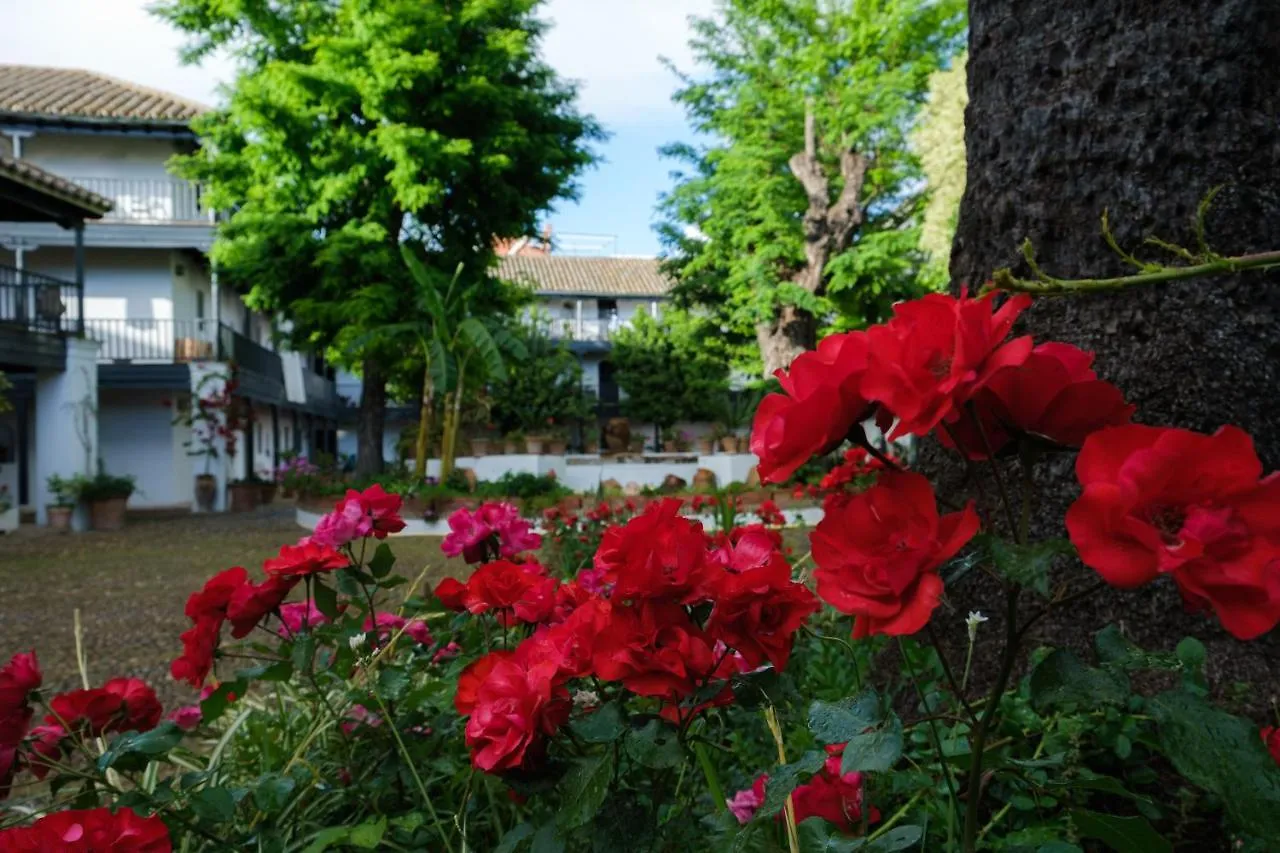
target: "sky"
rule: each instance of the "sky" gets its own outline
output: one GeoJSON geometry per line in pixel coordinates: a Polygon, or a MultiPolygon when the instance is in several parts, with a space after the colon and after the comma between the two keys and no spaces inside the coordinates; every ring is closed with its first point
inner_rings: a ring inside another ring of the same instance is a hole
{"type": "MultiPolygon", "coordinates": [[[[652,255],[659,249],[652,225],[657,195],[670,187],[673,164],[657,156],[659,145],[691,138],[681,110],[669,100],[678,82],[658,61],[664,55],[683,69],[690,68],[687,16],[711,13],[714,0],[548,0],[543,15],[555,23],[544,44],[544,56],[562,76],[581,82],[581,108],[595,115],[612,137],[596,149],[604,160],[581,178],[581,198],[577,203],[561,202],[548,219],[556,232],[614,236],[619,254],[652,255]]],[[[0,62],[78,68],[98,71],[212,104],[218,102],[217,87],[232,78],[230,63],[217,57],[199,67],[183,66],[177,56],[182,37],[146,12],[147,0],[0,0],[0,62]]]]}

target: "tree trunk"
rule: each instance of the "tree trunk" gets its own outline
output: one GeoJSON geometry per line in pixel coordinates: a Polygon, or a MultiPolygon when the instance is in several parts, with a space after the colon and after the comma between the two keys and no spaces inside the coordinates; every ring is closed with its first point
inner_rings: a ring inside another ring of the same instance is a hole
{"type": "Polygon", "coordinates": [[[762,359],[765,379],[772,377],[777,370],[787,368],[795,357],[801,353],[816,348],[817,326],[816,318],[809,312],[792,305],[783,305],[778,307],[774,321],[757,324],[756,328],[757,340],[762,359]]]}
{"type": "Polygon", "coordinates": [[[419,410],[418,432],[415,443],[415,476],[420,480],[426,476],[430,446],[430,439],[433,421],[435,403],[434,384],[429,366],[424,372],[424,377],[419,410]]]}
{"type": "MultiPolygon", "coordinates": [[[[1223,186],[1207,217],[1206,241],[1219,254],[1234,254],[1280,248],[1280,5],[1262,0],[1226,0],[1190,7],[1179,0],[1129,0],[1119,3],[1062,3],[1055,0],[974,0],[970,5],[969,103],[966,114],[967,179],[951,261],[952,282],[978,286],[1001,266],[1029,275],[1018,246],[1029,237],[1042,270],[1063,278],[1132,273],[1100,238],[1099,219],[1105,208],[1119,246],[1148,259],[1177,264],[1174,257],[1140,244],[1151,235],[1197,250],[1192,223],[1198,203],[1215,187],[1223,186]]],[[[1097,353],[1095,368],[1138,405],[1137,421],[1210,431],[1230,422],[1250,431],[1268,471],[1280,464],[1280,406],[1275,405],[1280,369],[1280,272],[1268,272],[1156,285],[1114,293],[1038,300],[1023,322],[1039,341],[1062,340],[1097,353]]],[[[1082,645],[1108,621],[1121,620],[1136,641],[1167,650],[1187,632],[1211,641],[1210,659],[1222,684],[1240,678],[1272,680],[1264,657],[1273,640],[1236,644],[1211,619],[1184,615],[1172,586],[1161,583],[1138,592],[1108,592],[1047,619],[1039,634],[1082,645]]],[[[1036,512],[1039,534],[1061,533],[1063,513],[1078,492],[1070,457],[1037,470],[1044,499],[1036,512]]],[[[957,592],[957,621],[981,599],[957,592]]],[[[1092,580],[1092,573],[1076,565],[1066,572],[1076,583],[1092,580]]],[[[1267,691],[1255,691],[1260,706],[1267,691]]]]}
{"type": "Polygon", "coordinates": [[[357,458],[355,470],[356,477],[370,477],[381,473],[384,467],[383,446],[386,405],[386,376],[379,361],[374,356],[366,356],[363,362],[362,390],[357,431],[357,458]]]}

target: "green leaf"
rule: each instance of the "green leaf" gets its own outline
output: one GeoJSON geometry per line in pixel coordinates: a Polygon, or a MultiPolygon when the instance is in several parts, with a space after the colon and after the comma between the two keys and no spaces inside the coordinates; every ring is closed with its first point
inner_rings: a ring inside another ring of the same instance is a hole
{"type": "Polygon", "coordinates": [[[316,575],[312,583],[312,596],[318,610],[330,620],[335,620],[339,613],[337,601],[337,592],[332,588],[325,585],[316,575]]]}
{"type": "Polygon", "coordinates": [[[317,645],[314,635],[308,630],[295,636],[291,656],[291,661],[296,669],[303,672],[309,672],[317,645]]]}
{"type": "Polygon", "coordinates": [[[333,846],[346,841],[352,831],[347,827],[329,827],[318,832],[313,836],[310,844],[304,849],[303,853],[323,853],[333,846]]]}
{"type": "Polygon", "coordinates": [[[225,823],[230,821],[234,818],[236,804],[231,792],[225,788],[217,787],[208,787],[196,792],[189,801],[189,805],[193,813],[200,819],[218,823],[225,823]]]}
{"type": "Polygon", "coordinates": [[[360,849],[370,850],[377,849],[381,843],[387,828],[387,819],[384,815],[373,821],[368,821],[350,829],[349,844],[360,849]]]}
{"type": "Polygon", "coordinates": [[[837,703],[815,702],[811,705],[809,715],[809,728],[818,741],[829,744],[845,743],[841,768],[844,773],[858,771],[884,772],[893,767],[901,756],[903,748],[902,724],[896,714],[881,707],[880,696],[869,690],[837,703]]]}
{"type": "Polygon", "coordinates": [[[369,573],[376,579],[381,579],[387,576],[395,565],[395,557],[390,547],[386,542],[382,542],[377,547],[368,564],[369,573]]]}
{"type": "Polygon", "coordinates": [[[1160,745],[1179,773],[1193,783],[1216,794],[1221,798],[1228,817],[1238,831],[1268,841],[1272,847],[1280,849],[1280,770],[1267,751],[1254,724],[1212,706],[1202,696],[1179,690],[1164,693],[1151,700],[1152,712],[1157,721],[1160,745]]]}
{"type": "Polygon", "coordinates": [[[756,816],[771,817],[777,814],[783,807],[787,798],[801,782],[802,778],[818,771],[826,761],[826,754],[818,751],[810,751],[794,762],[777,767],[770,773],[768,781],[765,786],[765,795],[756,816]]]}
{"type": "Polygon", "coordinates": [[[1184,668],[1183,677],[1184,686],[1201,695],[1207,693],[1207,685],[1205,681],[1203,670],[1207,657],[1207,653],[1203,643],[1192,637],[1185,637],[1180,641],[1175,649],[1175,655],[1184,668]]]}
{"type": "Polygon", "coordinates": [[[1129,686],[1123,676],[1087,666],[1073,653],[1060,649],[1054,651],[1037,666],[1030,677],[1030,686],[1033,707],[1041,711],[1063,705],[1123,704],[1129,696],[1129,686]]]}
{"type": "Polygon", "coordinates": [[[378,674],[377,682],[379,694],[387,700],[398,701],[403,697],[410,683],[410,675],[401,667],[384,667],[378,674]]]}
{"type": "Polygon", "coordinates": [[[778,706],[784,704],[787,691],[793,688],[789,680],[770,666],[747,673],[735,675],[731,680],[735,706],[750,710],[769,705],[778,706]]]}
{"type": "Polygon", "coordinates": [[[602,706],[592,714],[571,723],[570,728],[578,738],[588,743],[611,743],[621,737],[628,728],[623,718],[620,705],[616,702],[611,702],[602,706]]]}
{"type": "Polygon", "coordinates": [[[556,820],[560,827],[571,830],[587,823],[596,815],[607,794],[613,771],[613,752],[607,750],[598,754],[577,759],[562,780],[558,787],[563,794],[556,820]]]}
{"type": "Polygon", "coordinates": [[[533,837],[531,848],[531,853],[563,853],[565,846],[558,833],[556,823],[552,821],[541,826],[533,837]]]}
{"type": "Polygon", "coordinates": [[[922,827],[910,825],[903,825],[891,829],[883,835],[868,844],[865,849],[877,853],[897,853],[919,844],[925,832],[922,827]]]}
{"type": "Polygon", "coordinates": [[[656,719],[650,719],[642,728],[632,730],[625,742],[628,753],[641,765],[653,769],[662,769],[678,767],[686,760],[685,755],[675,731],[668,725],[656,719]]]}
{"type": "Polygon", "coordinates": [[[1105,664],[1125,670],[1144,669],[1176,669],[1181,665],[1175,656],[1164,653],[1147,652],[1124,637],[1117,626],[1113,624],[1106,627],[1095,636],[1095,645],[1100,661],[1105,664]]]}
{"type": "Polygon", "coordinates": [[[520,847],[522,842],[534,836],[534,828],[529,822],[522,822],[506,832],[501,839],[499,844],[493,849],[493,853],[512,853],[520,847]]]}
{"type": "Polygon", "coordinates": [[[252,793],[254,803],[261,812],[269,813],[282,810],[287,804],[290,796],[296,787],[296,783],[292,778],[280,776],[276,774],[269,774],[261,778],[252,793]]]}
{"type": "Polygon", "coordinates": [[[243,696],[249,685],[246,681],[239,679],[224,681],[205,699],[200,702],[203,723],[210,723],[219,718],[233,700],[232,696],[239,697],[243,696]]]}
{"type": "Polygon", "coordinates": [[[800,853],[849,853],[866,849],[866,838],[850,838],[832,831],[830,825],[823,819],[815,817],[800,822],[797,826],[800,853]]]}
{"type": "Polygon", "coordinates": [[[292,676],[294,670],[291,661],[278,661],[274,662],[267,662],[235,671],[236,680],[248,682],[256,681],[273,682],[279,682],[288,681],[292,676]]]}
{"type": "Polygon", "coordinates": [[[126,732],[113,739],[106,750],[98,759],[97,766],[100,771],[112,768],[126,772],[139,771],[145,768],[148,763],[157,757],[167,753],[181,742],[185,734],[174,723],[165,721],[156,728],[146,732],[126,732]]]}
{"type": "Polygon", "coordinates": [[[1045,540],[1025,545],[1009,542],[990,534],[982,534],[974,540],[988,555],[997,573],[1015,583],[1032,589],[1046,599],[1049,595],[1049,572],[1056,557],[1074,554],[1075,548],[1068,540],[1059,538],[1045,540]]]}
{"type": "Polygon", "coordinates": [[[1083,853],[1082,849],[1076,845],[1062,841],[1052,841],[1037,847],[1037,853],[1083,853]]]}
{"type": "Polygon", "coordinates": [[[1145,819],[1139,816],[1123,817],[1074,808],[1070,814],[1078,834],[1084,837],[1096,839],[1105,843],[1117,853],[1172,853],[1173,845],[1157,833],[1145,819]]]}

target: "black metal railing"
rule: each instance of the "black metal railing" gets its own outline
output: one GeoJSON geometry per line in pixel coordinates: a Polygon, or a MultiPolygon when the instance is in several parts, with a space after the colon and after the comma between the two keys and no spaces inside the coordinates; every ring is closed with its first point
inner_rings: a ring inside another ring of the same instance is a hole
{"type": "Polygon", "coordinates": [[[202,186],[197,183],[174,179],[128,179],[79,176],[69,178],[73,182],[112,201],[114,207],[103,217],[104,221],[116,221],[146,223],[193,223],[210,221],[210,213],[204,203],[202,186]]]}
{"type": "Polygon", "coordinates": [[[84,329],[81,315],[82,291],[76,284],[24,269],[0,265],[0,325],[18,326],[28,330],[57,335],[79,334],[84,329]]]}
{"type": "Polygon", "coordinates": [[[279,383],[283,383],[283,368],[279,354],[226,325],[207,319],[182,320],[147,318],[89,319],[85,321],[86,335],[100,343],[99,361],[118,363],[181,363],[197,361],[229,361],[244,369],[279,383]]]}
{"type": "Polygon", "coordinates": [[[326,377],[315,372],[308,366],[304,364],[302,372],[303,377],[305,398],[308,403],[319,403],[325,405],[336,405],[338,397],[335,383],[326,377]]]}
{"type": "Polygon", "coordinates": [[[219,344],[220,360],[228,360],[234,363],[238,368],[255,373],[283,386],[284,380],[283,366],[279,354],[256,342],[247,336],[223,324],[219,330],[219,344]]]}

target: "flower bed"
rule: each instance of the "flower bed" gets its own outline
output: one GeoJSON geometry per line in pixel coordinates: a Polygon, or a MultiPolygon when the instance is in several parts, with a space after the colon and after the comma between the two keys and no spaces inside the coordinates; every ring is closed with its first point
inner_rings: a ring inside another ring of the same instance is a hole
{"type": "Polygon", "coordinates": [[[688,512],[738,512],[728,499],[711,508],[673,498],[547,512],[540,536],[514,505],[491,502],[452,513],[442,549],[473,564],[471,574],[422,590],[421,579],[398,575],[388,537],[405,530],[405,502],[377,486],[344,495],[304,538],[251,572],[240,566],[221,571],[190,597],[172,675],[203,691],[198,705],[164,711],[148,684],[126,677],[49,696],[34,653],[16,655],[0,672],[0,793],[26,803],[3,816],[0,849],[165,850],[273,849],[552,850],[628,849],[901,850],[1170,851],[1175,848],[1262,851],[1280,848],[1280,736],[1211,702],[1203,646],[1191,637],[1158,649],[1138,649],[1116,626],[1098,626],[1095,654],[1023,646],[1039,619],[1107,585],[1127,590],[1162,578],[1239,641],[1254,640],[1280,623],[1280,476],[1265,476],[1247,434],[1228,426],[1211,435],[1128,423],[1134,408],[1090,370],[1088,353],[1006,335],[1024,302],[932,296],[901,306],[888,325],[831,337],[797,361],[757,414],[752,441],[765,480],[783,479],[812,456],[855,445],[829,477],[808,554],[787,551],[772,507],[757,506],[758,521],[711,531],[688,512]],[[869,443],[860,424],[878,414],[894,434],[938,432],[965,464],[987,468],[996,489],[943,505],[929,481],[869,443]],[[1027,532],[1036,479],[1011,474],[1078,445],[1079,495],[1065,515],[1069,540],[1032,541],[1027,532]],[[997,578],[1002,595],[969,618],[965,660],[948,659],[931,626],[947,592],[977,570],[997,578]],[[992,684],[970,683],[974,658],[999,661],[992,684]]]}

